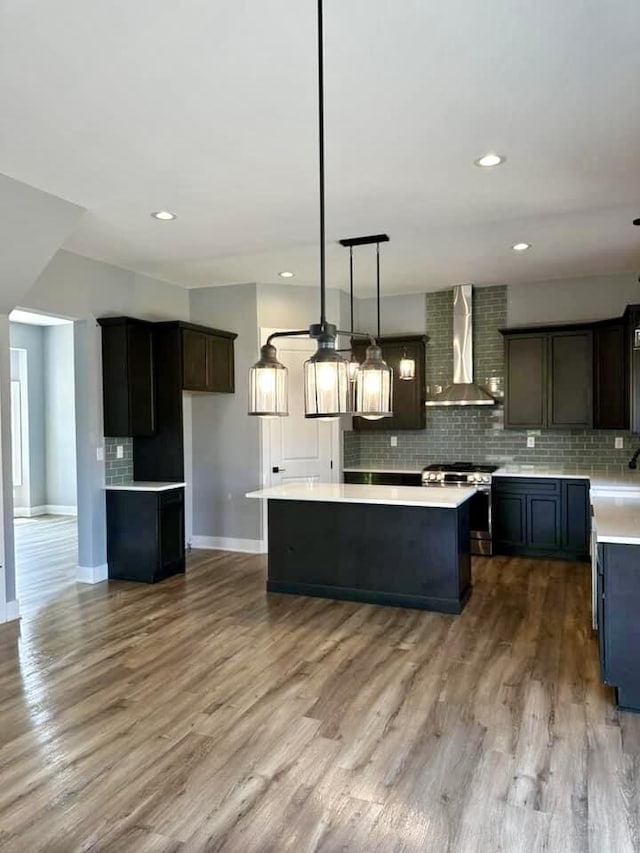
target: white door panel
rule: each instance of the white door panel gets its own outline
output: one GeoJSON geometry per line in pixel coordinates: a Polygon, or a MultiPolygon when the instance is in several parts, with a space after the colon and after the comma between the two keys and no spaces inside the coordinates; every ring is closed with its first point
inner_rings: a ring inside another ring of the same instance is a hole
{"type": "MultiPolygon", "coordinates": [[[[340,421],[327,422],[304,418],[303,364],[316,350],[316,342],[305,338],[276,340],[278,358],[289,370],[289,417],[263,420],[262,445],[263,487],[293,482],[337,482],[340,474],[340,421]]],[[[271,330],[262,330],[261,337],[264,342],[271,330]]]]}

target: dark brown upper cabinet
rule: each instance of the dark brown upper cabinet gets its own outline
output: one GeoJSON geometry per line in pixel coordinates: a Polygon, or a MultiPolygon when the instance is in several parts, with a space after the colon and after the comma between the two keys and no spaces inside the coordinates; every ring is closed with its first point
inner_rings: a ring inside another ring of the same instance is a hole
{"type": "Polygon", "coordinates": [[[593,331],[589,328],[571,326],[552,329],[535,329],[501,330],[505,339],[505,428],[520,429],[546,428],[557,429],[587,429],[593,427],[593,331]]]}
{"type": "Polygon", "coordinates": [[[180,324],[182,369],[182,386],[184,390],[207,393],[216,392],[233,393],[235,389],[234,372],[234,345],[235,333],[214,330],[183,323],[180,324]]]}
{"type": "MultiPolygon", "coordinates": [[[[393,370],[393,395],[392,402],[393,416],[372,421],[359,417],[353,417],[353,429],[360,431],[388,431],[417,430],[426,428],[425,387],[425,347],[428,336],[392,336],[378,339],[384,359],[393,370]],[[399,363],[405,354],[416,361],[416,374],[413,380],[399,380],[399,363]]],[[[364,359],[367,342],[359,340],[353,343],[354,352],[360,362],[364,359]]]]}
{"type": "Polygon", "coordinates": [[[628,361],[626,327],[623,319],[616,319],[594,324],[594,427],[598,429],[629,429],[628,361]]]}
{"type": "Polygon", "coordinates": [[[104,434],[111,437],[138,436],[152,436],[155,431],[154,372],[152,324],[126,317],[100,318],[98,322],[102,329],[103,408],[104,434]]]}

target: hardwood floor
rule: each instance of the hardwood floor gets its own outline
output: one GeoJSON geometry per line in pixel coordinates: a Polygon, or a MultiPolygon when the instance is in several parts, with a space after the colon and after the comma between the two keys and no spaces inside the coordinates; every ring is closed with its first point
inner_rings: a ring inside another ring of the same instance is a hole
{"type": "Polygon", "coordinates": [[[274,851],[405,851],[467,853],[529,851],[623,853],[640,850],[640,718],[614,710],[612,691],[599,683],[597,651],[589,620],[588,565],[501,558],[476,560],[474,594],[462,617],[264,593],[264,558],[218,552],[195,552],[185,575],[151,586],[115,582],[66,589],[30,612],[20,625],[0,626],[0,849],[4,851],[274,851]]]}
{"type": "Polygon", "coordinates": [[[49,515],[30,518],[14,518],[17,593],[22,613],[28,614],[60,595],[62,591],[76,592],[77,554],[77,518],[69,516],[53,516],[49,515]]]}

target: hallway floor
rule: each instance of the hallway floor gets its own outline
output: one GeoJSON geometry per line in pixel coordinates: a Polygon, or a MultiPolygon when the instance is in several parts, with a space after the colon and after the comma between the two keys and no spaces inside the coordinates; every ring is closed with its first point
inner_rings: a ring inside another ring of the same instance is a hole
{"type": "Polygon", "coordinates": [[[16,561],[16,576],[17,594],[22,615],[36,611],[62,593],[72,591],[76,586],[77,560],[77,519],[73,516],[58,516],[47,515],[30,518],[14,518],[16,561]]]}

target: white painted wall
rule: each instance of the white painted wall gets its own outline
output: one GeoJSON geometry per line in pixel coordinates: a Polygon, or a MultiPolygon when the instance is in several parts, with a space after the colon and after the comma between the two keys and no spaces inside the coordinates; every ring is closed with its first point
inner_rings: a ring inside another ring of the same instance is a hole
{"type": "Polygon", "coordinates": [[[637,274],[586,277],[507,286],[507,304],[508,326],[544,323],[579,322],[621,316],[627,304],[640,303],[640,287],[637,274]]]}
{"type": "MultiPolygon", "coordinates": [[[[401,334],[426,334],[426,300],[424,294],[417,294],[395,295],[381,298],[381,336],[401,334]]],[[[376,333],[377,325],[376,298],[356,299],[354,309],[357,330],[376,333]]]]}
{"type": "Polygon", "coordinates": [[[43,329],[44,343],[45,433],[46,484],[46,506],[57,507],[60,511],[76,509],[77,504],[77,486],[75,397],[74,334],[73,323],[62,325],[50,326],[43,329]]]}

